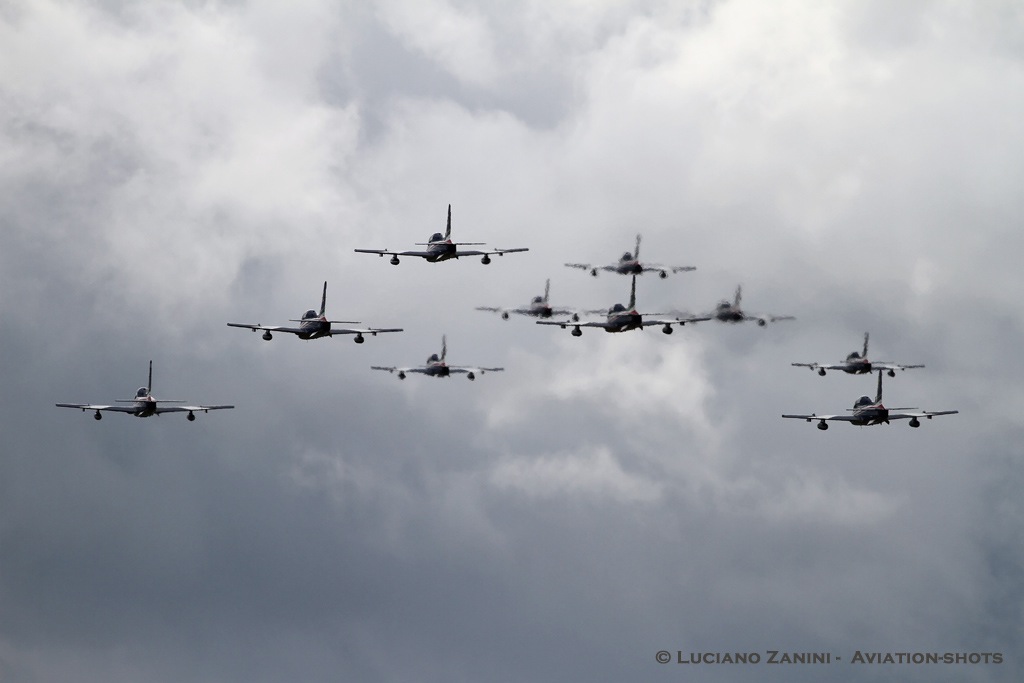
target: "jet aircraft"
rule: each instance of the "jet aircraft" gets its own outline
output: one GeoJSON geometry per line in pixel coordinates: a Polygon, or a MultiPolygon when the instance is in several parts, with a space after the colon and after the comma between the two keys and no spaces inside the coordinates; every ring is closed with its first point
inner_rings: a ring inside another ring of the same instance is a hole
{"type": "Polygon", "coordinates": [[[784,320],[792,320],[796,317],[789,315],[750,314],[742,310],[741,306],[742,290],[742,285],[737,287],[733,301],[723,300],[718,303],[714,311],[707,314],[711,317],[720,321],[734,323],[746,321],[756,321],[758,325],[763,327],[769,322],[774,322],[784,320]]]}
{"type": "Polygon", "coordinates": [[[511,313],[522,315],[527,315],[542,318],[550,318],[554,316],[572,316],[573,320],[579,320],[577,312],[571,309],[552,307],[549,303],[550,280],[548,279],[545,285],[544,295],[534,297],[528,307],[522,308],[507,309],[481,306],[475,310],[494,312],[499,312],[503,320],[508,320],[511,313]]]}
{"type": "Polygon", "coordinates": [[[359,324],[355,321],[345,321],[327,320],[325,316],[327,289],[327,282],[325,281],[319,315],[315,310],[311,309],[305,312],[301,319],[293,319],[289,321],[299,323],[299,327],[252,325],[254,324],[227,323],[228,326],[249,329],[253,331],[263,330],[263,340],[270,341],[273,337],[272,332],[282,332],[296,335],[300,339],[307,340],[349,334],[355,335],[353,342],[360,344],[365,341],[364,335],[376,336],[378,333],[401,332],[403,328],[332,328],[332,324],[359,324]]]}
{"type": "Polygon", "coordinates": [[[916,428],[920,426],[920,417],[931,419],[935,416],[957,414],[958,410],[934,411],[920,411],[914,408],[886,408],[882,403],[882,378],[885,371],[879,369],[878,375],[877,393],[873,401],[869,396],[862,396],[856,400],[850,414],[822,415],[813,414],[807,415],[797,415],[783,414],[783,418],[803,419],[808,422],[818,421],[817,428],[821,430],[828,430],[828,420],[844,421],[859,426],[882,424],[889,424],[890,420],[908,419],[910,427],[916,428]]]}
{"type": "Polygon", "coordinates": [[[77,408],[83,411],[94,411],[94,420],[102,420],[102,411],[110,411],[126,413],[143,418],[164,413],[175,412],[186,412],[188,421],[195,421],[195,412],[225,409],[233,409],[234,405],[160,405],[170,403],[179,404],[185,401],[162,399],[157,399],[151,395],[152,379],[152,361],[150,361],[148,383],[146,387],[139,387],[134,399],[116,400],[115,403],[123,403],[131,405],[103,405],[56,403],[57,407],[77,408]]]}
{"type": "Polygon", "coordinates": [[[395,367],[371,366],[371,369],[380,370],[396,373],[400,380],[405,379],[407,373],[417,373],[435,377],[447,377],[453,374],[466,374],[468,379],[473,381],[478,374],[482,375],[486,372],[499,372],[505,369],[500,367],[490,368],[462,366],[451,366],[446,363],[446,355],[447,351],[446,336],[442,336],[442,350],[440,356],[435,353],[429,356],[424,366],[412,367],[395,367]]]}
{"type": "Polygon", "coordinates": [[[866,374],[878,370],[885,370],[890,377],[895,377],[896,371],[924,367],[922,364],[904,365],[887,362],[872,362],[867,358],[869,335],[866,331],[864,338],[863,349],[861,353],[854,351],[847,355],[846,360],[840,363],[834,364],[806,363],[792,363],[792,366],[807,367],[821,376],[826,376],[826,370],[840,370],[849,374],[866,374]]]}
{"type": "Polygon", "coordinates": [[[361,249],[355,249],[354,252],[376,254],[382,257],[387,254],[391,256],[390,263],[397,266],[400,262],[399,256],[410,256],[422,258],[429,262],[438,262],[466,256],[482,256],[481,262],[486,265],[491,262],[491,255],[503,255],[507,253],[522,252],[528,251],[528,248],[518,248],[483,250],[468,250],[458,248],[464,246],[481,246],[485,243],[452,242],[450,238],[451,232],[451,205],[449,204],[446,230],[444,234],[434,233],[427,243],[417,243],[417,246],[425,246],[427,250],[414,250],[399,252],[395,252],[387,250],[361,249]]]}
{"type": "MultiPolygon", "coordinates": [[[[610,333],[621,332],[657,325],[663,325],[662,333],[669,334],[673,332],[672,325],[677,324],[681,326],[689,322],[696,322],[711,319],[710,316],[704,317],[689,316],[685,317],[643,319],[646,316],[662,316],[667,315],[662,313],[644,314],[637,312],[636,307],[636,275],[632,279],[631,292],[628,306],[617,303],[607,310],[605,321],[595,321],[581,322],[577,320],[555,321],[538,320],[536,324],[547,325],[557,325],[564,329],[571,326],[572,330],[571,334],[578,337],[582,335],[581,327],[592,327],[601,328],[610,333]]],[[[595,310],[586,313],[600,313],[605,311],[595,310]]]]}
{"type": "Polygon", "coordinates": [[[667,278],[670,273],[674,274],[680,272],[696,270],[695,266],[666,266],[658,264],[639,262],[639,255],[641,235],[637,234],[634,253],[626,252],[619,258],[618,263],[607,265],[597,265],[582,263],[566,263],[565,266],[589,271],[595,278],[600,270],[630,275],[640,275],[646,272],[658,272],[661,279],[667,278]]]}

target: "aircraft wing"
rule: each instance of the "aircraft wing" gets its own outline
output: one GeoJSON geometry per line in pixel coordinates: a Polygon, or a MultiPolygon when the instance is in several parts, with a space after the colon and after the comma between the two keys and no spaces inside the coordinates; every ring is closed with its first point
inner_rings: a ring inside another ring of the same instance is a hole
{"type": "Polygon", "coordinates": [[[644,327],[656,325],[668,325],[677,324],[681,326],[690,323],[711,320],[711,316],[703,316],[679,315],[674,317],[656,318],[650,318],[647,316],[663,316],[668,314],[642,314],[643,320],[642,324],[644,327]]]}
{"type": "Polygon", "coordinates": [[[552,315],[557,316],[568,316],[572,319],[578,320],[579,315],[578,311],[574,309],[558,308],[552,308],[552,315]]]}
{"type": "Polygon", "coordinates": [[[958,414],[959,410],[948,410],[946,411],[928,411],[910,412],[890,411],[888,414],[888,419],[892,420],[899,419],[904,419],[925,418],[930,419],[935,416],[954,414],[958,414]]]}
{"type": "Polygon", "coordinates": [[[606,321],[593,321],[583,322],[575,321],[571,320],[560,321],[542,320],[536,321],[536,324],[543,325],[557,325],[564,329],[567,327],[591,327],[606,328],[612,326],[606,321]]]}
{"type": "Polygon", "coordinates": [[[838,415],[818,415],[814,414],[806,415],[801,415],[783,414],[782,417],[784,418],[803,419],[809,422],[816,420],[827,420],[848,421],[852,421],[859,419],[853,415],[840,414],[838,415]]]}
{"type": "Polygon", "coordinates": [[[505,255],[505,253],[524,252],[530,250],[527,248],[513,248],[509,249],[477,250],[467,250],[457,249],[455,253],[455,258],[467,256],[505,255]]]}
{"type": "Polygon", "coordinates": [[[399,332],[403,331],[403,328],[333,328],[329,332],[330,336],[352,334],[357,335],[368,334],[375,337],[378,333],[399,332]]]}
{"type": "Polygon", "coordinates": [[[495,372],[504,371],[504,368],[498,367],[491,368],[463,366],[449,366],[449,372],[463,374],[469,373],[478,374],[483,374],[486,372],[495,372]]]}
{"type": "Polygon", "coordinates": [[[63,407],[80,409],[84,411],[109,411],[131,413],[135,412],[134,407],[113,405],[72,404],[66,403],[57,403],[55,407],[63,407]]]}
{"type": "Polygon", "coordinates": [[[606,267],[596,266],[591,264],[579,263],[565,263],[564,266],[585,270],[590,270],[595,268],[602,269],[606,267]]]}
{"type": "Polygon", "coordinates": [[[253,331],[262,330],[262,331],[279,332],[299,334],[307,331],[300,328],[281,326],[267,326],[259,324],[249,324],[227,323],[228,326],[249,329],[253,331]]]}
{"type": "Polygon", "coordinates": [[[390,255],[395,256],[411,256],[425,258],[435,255],[431,252],[410,250],[400,252],[396,252],[388,250],[360,249],[354,249],[355,252],[360,253],[365,253],[376,254],[380,256],[390,255]]]}
{"type": "Polygon", "coordinates": [[[427,369],[424,367],[407,367],[385,366],[371,366],[371,369],[378,370],[387,371],[391,373],[399,372],[402,373],[426,373],[427,369]]]}
{"type": "Polygon", "coordinates": [[[926,367],[922,364],[905,365],[886,362],[873,362],[871,363],[873,370],[902,370],[926,367]]]}
{"type": "Polygon", "coordinates": [[[834,364],[808,363],[792,363],[791,366],[806,367],[812,370],[824,369],[827,370],[844,370],[850,366],[846,363],[834,364]]]}
{"type": "Polygon", "coordinates": [[[209,405],[211,406],[197,405],[193,406],[183,405],[161,406],[159,400],[154,414],[180,412],[207,412],[211,410],[230,409],[234,409],[234,405],[209,405]]]}
{"type": "Polygon", "coordinates": [[[766,322],[774,322],[786,320],[796,320],[795,316],[787,315],[755,314],[746,314],[743,319],[750,321],[755,321],[762,325],[766,322]]]}
{"type": "Polygon", "coordinates": [[[693,271],[697,268],[693,266],[668,266],[657,264],[641,264],[642,272],[662,272],[676,274],[674,273],[693,271]]]}

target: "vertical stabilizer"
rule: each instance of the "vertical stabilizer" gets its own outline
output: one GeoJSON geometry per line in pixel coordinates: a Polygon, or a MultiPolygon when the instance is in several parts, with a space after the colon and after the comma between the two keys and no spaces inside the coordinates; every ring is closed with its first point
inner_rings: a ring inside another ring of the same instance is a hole
{"type": "Polygon", "coordinates": [[[325,281],[323,289],[322,299],[319,314],[322,318],[325,314],[326,305],[327,287],[327,281],[325,281]]]}
{"type": "Polygon", "coordinates": [[[445,361],[447,350],[446,335],[443,335],[442,340],[442,350],[440,358],[441,362],[445,361]]]}
{"type": "Polygon", "coordinates": [[[862,354],[862,358],[866,359],[867,357],[868,351],[869,333],[866,332],[864,336],[863,350],[862,354]]]}
{"type": "Polygon", "coordinates": [[[152,359],[149,362],[149,369],[147,387],[147,395],[151,394],[152,386],[152,359]]]}
{"type": "Polygon", "coordinates": [[[451,227],[451,204],[449,204],[448,209],[447,225],[446,229],[445,236],[444,236],[446,240],[450,239],[451,227]]]}
{"type": "Polygon", "coordinates": [[[734,301],[734,305],[733,303],[734,308],[739,309],[740,307],[742,295],[742,285],[738,285],[735,292],[734,301]]]}
{"type": "Polygon", "coordinates": [[[636,239],[634,255],[634,260],[639,260],[639,254],[641,239],[641,235],[637,233],[636,239]]]}
{"type": "Polygon", "coordinates": [[[546,303],[547,303],[549,298],[550,280],[550,279],[546,280],[546,281],[543,300],[545,304],[546,303]]]}

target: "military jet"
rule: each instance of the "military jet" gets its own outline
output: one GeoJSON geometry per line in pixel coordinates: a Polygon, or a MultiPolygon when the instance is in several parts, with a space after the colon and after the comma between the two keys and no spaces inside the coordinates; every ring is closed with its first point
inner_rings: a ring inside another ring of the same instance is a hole
{"type": "Polygon", "coordinates": [[[493,368],[458,366],[451,366],[446,363],[446,355],[447,351],[446,336],[442,336],[442,350],[440,356],[435,353],[429,356],[424,366],[414,367],[395,367],[371,366],[371,369],[380,370],[396,373],[400,380],[404,380],[408,373],[417,373],[435,377],[447,377],[453,374],[465,374],[470,381],[475,380],[477,374],[482,375],[486,372],[499,372],[505,369],[500,367],[493,368]]]}
{"type": "MultiPolygon", "coordinates": [[[[631,292],[628,307],[618,303],[607,310],[605,321],[597,321],[579,322],[578,320],[554,321],[537,320],[537,324],[546,325],[558,325],[563,329],[572,326],[572,336],[582,336],[582,327],[592,327],[601,328],[610,333],[622,332],[657,325],[663,325],[662,333],[669,334],[673,332],[672,326],[677,324],[681,326],[689,322],[695,322],[712,319],[708,316],[704,317],[688,316],[684,317],[644,319],[644,316],[662,316],[667,315],[661,313],[643,314],[636,311],[636,275],[632,279],[631,292]]],[[[586,313],[600,313],[604,310],[593,310],[586,313]]]]}
{"type": "Polygon", "coordinates": [[[803,419],[809,422],[818,421],[817,428],[821,430],[828,430],[828,420],[844,421],[859,426],[882,424],[889,424],[890,420],[909,419],[909,427],[916,428],[920,426],[920,417],[931,419],[935,416],[957,414],[958,410],[936,411],[919,411],[914,408],[886,408],[882,403],[882,377],[885,371],[879,369],[878,376],[877,394],[873,401],[869,396],[862,396],[856,400],[850,414],[840,415],[795,415],[783,414],[783,418],[803,419]]]}
{"type": "Polygon", "coordinates": [[[452,242],[450,238],[451,232],[451,206],[449,203],[447,225],[444,235],[440,233],[434,233],[427,243],[417,243],[417,246],[425,246],[427,250],[419,251],[415,250],[399,252],[395,252],[387,250],[355,249],[354,252],[376,254],[380,256],[391,255],[390,263],[397,266],[400,262],[399,256],[410,256],[422,258],[429,262],[437,262],[455,259],[465,256],[482,256],[481,262],[486,265],[491,262],[491,255],[503,255],[507,253],[522,252],[528,251],[528,248],[518,248],[486,250],[474,250],[458,249],[462,246],[480,246],[485,243],[452,242]]]}
{"type": "Polygon", "coordinates": [[[306,340],[350,334],[355,335],[353,341],[359,344],[365,342],[364,335],[376,336],[378,333],[401,332],[403,328],[332,328],[332,324],[358,324],[358,321],[345,321],[327,320],[325,316],[327,289],[327,282],[325,281],[323,291],[321,306],[319,313],[312,309],[305,312],[301,319],[291,319],[290,322],[299,322],[299,327],[252,325],[254,324],[227,323],[228,326],[249,329],[253,331],[263,330],[262,338],[269,342],[273,337],[272,332],[282,332],[296,335],[300,339],[306,340]]]}
{"type": "Polygon", "coordinates": [[[574,321],[579,319],[578,313],[571,309],[552,307],[549,303],[550,280],[548,279],[545,285],[544,295],[534,297],[528,307],[522,308],[507,309],[481,306],[475,310],[498,312],[504,320],[508,320],[511,313],[542,318],[549,318],[562,315],[571,316],[574,321]]]}
{"type": "Polygon", "coordinates": [[[680,272],[696,270],[695,266],[666,266],[658,264],[639,262],[639,255],[641,235],[637,234],[634,253],[625,252],[615,264],[605,265],[597,265],[581,263],[566,263],[565,266],[589,271],[592,276],[596,277],[599,271],[606,271],[629,275],[640,275],[646,272],[658,272],[661,279],[667,278],[670,273],[674,274],[680,272]]]}
{"type": "Polygon", "coordinates": [[[737,287],[733,301],[723,300],[718,303],[714,311],[707,314],[713,318],[723,322],[736,323],[746,321],[756,321],[758,325],[763,327],[769,322],[774,322],[784,320],[792,320],[796,317],[788,315],[749,314],[742,310],[741,306],[742,290],[742,285],[737,287]]]}
{"type": "Polygon", "coordinates": [[[134,399],[116,400],[115,403],[123,403],[131,405],[102,405],[57,403],[56,407],[76,408],[85,411],[94,411],[94,420],[102,420],[102,411],[110,411],[126,413],[142,418],[173,412],[186,412],[188,421],[195,421],[195,412],[225,409],[233,409],[234,405],[159,405],[171,403],[184,403],[184,401],[157,399],[151,395],[152,379],[152,361],[150,361],[148,383],[146,387],[140,387],[137,391],[134,399]]]}
{"type": "Polygon", "coordinates": [[[826,376],[826,370],[840,370],[849,374],[866,374],[878,370],[885,370],[890,377],[895,377],[896,371],[924,367],[922,364],[904,365],[887,362],[872,362],[867,358],[869,335],[866,331],[864,336],[863,351],[859,354],[856,350],[848,354],[845,361],[837,364],[803,363],[792,363],[792,366],[807,367],[821,376],[826,376]]]}

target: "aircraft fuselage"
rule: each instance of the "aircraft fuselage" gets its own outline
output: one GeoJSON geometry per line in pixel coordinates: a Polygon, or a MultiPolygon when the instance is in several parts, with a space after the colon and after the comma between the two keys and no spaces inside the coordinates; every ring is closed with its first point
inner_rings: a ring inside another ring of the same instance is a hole
{"type": "Polygon", "coordinates": [[[850,374],[867,374],[872,372],[873,368],[871,362],[865,359],[854,359],[846,361],[846,366],[842,368],[843,372],[850,374]]]}
{"type": "Polygon", "coordinates": [[[435,234],[428,243],[426,250],[428,254],[424,259],[429,262],[439,262],[453,258],[457,258],[457,245],[453,243],[450,239],[443,239],[440,234],[435,234]]]}
{"type": "Polygon", "coordinates": [[[302,331],[296,335],[299,339],[308,340],[315,339],[326,336],[330,337],[331,323],[323,316],[317,316],[315,311],[308,311],[303,317],[299,326],[302,331]]]}
{"type": "Polygon", "coordinates": [[[607,320],[608,326],[604,328],[606,332],[612,333],[621,332],[642,328],[642,316],[634,310],[627,312],[617,312],[613,314],[609,314],[607,320]]]}
{"type": "Polygon", "coordinates": [[[745,321],[745,315],[741,310],[731,306],[719,306],[715,313],[715,318],[720,321],[725,322],[731,322],[733,323],[745,321]]]}
{"type": "Polygon", "coordinates": [[[616,272],[620,274],[628,274],[626,275],[634,274],[638,275],[643,273],[643,267],[637,260],[631,259],[627,260],[623,258],[616,266],[616,272]]]}
{"type": "Polygon", "coordinates": [[[450,374],[450,368],[444,363],[429,363],[425,368],[425,375],[436,377],[448,377],[450,374]]]}
{"type": "Polygon", "coordinates": [[[858,408],[855,406],[853,413],[855,419],[850,422],[851,424],[861,426],[889,423],[889,410],[880,403],[876,403],[858,408]]]}

